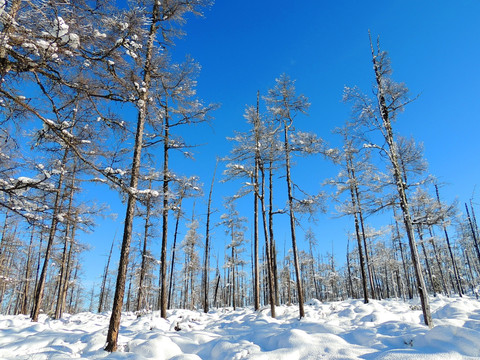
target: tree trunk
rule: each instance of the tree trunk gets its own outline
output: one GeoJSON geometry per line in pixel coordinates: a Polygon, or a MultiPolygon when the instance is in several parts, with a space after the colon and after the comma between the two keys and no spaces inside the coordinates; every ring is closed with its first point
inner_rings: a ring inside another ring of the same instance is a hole
{"type": "Polygon", "coordinates": [[[258,225],[258,211],[259,189],[259,177],[260,155],[260,138],[259,127],[260,123],[259,114],[259,93],[257,90],[257,99],[256,114],[254,126],[255,142],[254,174],[253,179],[254,189],[253,193],[254,197],[254,242],[253,246],[254,250],[254,287],[253,291],[254,297],[254,307],[255,311],[258,311],[260,307],[260,297],[259,274],[259,256],[258,252],[259,248],[258,241],[259,234],[258,225]]]}
{"type": "Polygon", "coordinates": [[[433,239],[433,234],[431,226],[429,229],[430,233],[430,242],[432,246],[439,271],[442,283],[442,286],[444,290],[444,293],[448,296],[450,296],[450,292],[447,288],[442,268],[442,262],[438,253],[437,248],[433,239]]]}
{"type": "Polygon", "coordinates": [[[69,254],[68,247],[70,242],[70,250],[72,246],[73,239],[69,239],[70,231],[70,227],[72,223],[76,221],[72,215],[72,210],[74,193],[76,170],[76,163],[75,161],[72,171],[72,177],[70,187],[70,192],[69,196],[67,213],[68,217],[67,222],[65,229],[64,243],[62,255],[62,261],[60,265],[60,275],[58,291],[56,309],[54,318],[57,320],[61,318],[63,312],[64,306],[64,302],[63,293],[66,281],[68,276],[67,267],[67,259],[69,254]]]}
{"type": "Polygon", "coordinates": [[[408,266],[406,261],[404,252],[403,248],[403,244],[401,240],[400,232],[398,222],[396,218],[396,214],[395,207],[393,207],[395,222],[397,237],[398,239],[402,262],[406,284],[408,292],[409,299],[413,299],[413,295],[412,288],[410,282],[410,275],[408,270],[408,266]]]}
{"type": "Polygon", "coordinates": [[[152,71],[151,64],[153,57],[154,41],[156,36],[157,28],[156,22],[158,14],[159,2],[155,0],[152,11],[152,16],[148,38],[144,68],[144,73],[143,80],[145,91],[140,93],[140,98],[138,115],[132,166],[131,170],[130,189],[132,189],[128,194],[128,198],[121,252],[113,305],[107,337],[106,351],[113,352],[117,350],[118,335],[124,296],[130,246],[132,235],[132,230],[135,213],[136,196],[133,192],[137,190],[140,169],[144,130],[147,114],[147,107],[152,71]]]}
{"type": "Polygon", "coordinates": [[[434,298],[437,295],[434,281],[433,280],[432,274],[429,261],[428,256],[423,238],[422,230],[421,230],[419,224],[417,227],[417,233],[419,237],[420,242],[424,256],[425,260],[425,264],[427,269],[427,271],[433,292],[434,298]]]}
{"type": "MultiPolygon", "coordinates": [[[[235,251],[235,246],[232,246],[232,272],[232,282],[231,286],[232,290],[232,302],[233,310],[236,310],[236,275],[235,277],[236,269],[235,260],[236,256],[235,251]]],[[[234,241],[233,236],[234,238],[234,231],[232,227],[232,241],[234,241]]]]}
{"type": "Polygon", "coordinates": [[[259,271],[259,257],[258,252],[259,248],[258,241],[259,234],[258,233],[259,229],[258,228],[258,160],[256,160],[255,168],[254,173],[254,188],[255,186],[254,195],[254,205],[253,203],[254,211],[254,237],[253,252],[254,282],[253,286],[254,302],[254,310],[258,311],[260,307],[260,294],[259,271]]]}
{"type": "MultiPolygon", "coordinates": [[[[41,307],[45,285],[48,266],[48,262],[49,262],[58,222],[58,216],[61,205],[62,192],[64,176],[64,171],[61,171],[57,185],[52,218],[47,245],[45,253],[44,261],[38,284],[36,290],[33,309],[31,315],[32,321],[37,322],[41,307]]],[[[68,153],[68,148],[65,150],[61,165],[63,169],[67,161],[68,153]]]]}
{"type": "Polygon", "coordinates": [[[32,253],[33,245],[34,234],[35,230],[35,226],[32,226],[32,230],[28,250],[27,257],[27,261],[25,271],[25,284],[23,292],[23,301],[21,311],[22,314],[27,315],[28,313],[28,301],[30,280],[31,272],[32,253]]]}
{"type": "Polygon", "coordinates": [[[115,233],[112,243],[111,247],[107,261],[104,271],[99,297],[99,301],[98,310],[99,313],[103,312],[106,300],[106,282],[108,277],[109,267],[115,241],[116,234],[115,233]]]}
{"type": "Polygon", "coordinates": [[[365,267],[365,263],[360,232],[360,229],[358,217],[358,213],[360,212],[360,208],[355,195],[356,179],[350,152],[349,154],[348,152],[346,162],[347,160],[347,171],[350,182],[351,180],[350,190],[351,200],[353,211],[355,227],[355,232],[356,236],[359,255],[360,267],[362,278],[362,284],[364,299],[365,304],[369,302],[368,296],[367,281],[367,277],[365,267]]]}
{"type": "Polygon", "coordinates": [[[269,240],[269,238],[265,205],[265,180],[264,171],[261,171],[262,177],[261,187],[262,191],[262,196],[260,196],[261,208],[265,241],[265,248],[267,268],[268,290],[269,300],[272,318],[276,317],[275,305],[276,307],[275,292],[274,275],[273,264],[274,260],[272,258],[271,243],[269,240]]]}
{"type": "Polygon", "coordinates": [[[268,223],[270,246],[270,258],[272,262],[271,266],[273,274],[273,286],[275,302],[275,305],[279,306],[279,296],[278,273],[277,260],[275,242],[273,224],[273,161],[272,159],[273,155],[271,152],[269,162],[268,176],[269,188],[269,202],[268,219],[268,223]]]}
{"type": "MultiPolygon", "coordinates": [[[[170,309],[172,305],[171,301],[172,293],[173,290],[175,286],[174,281],[175,279],[173,275],[174,273],[174,268],[176,256],[176,247],[178,232],[179,223],[181,215],[182,209],[182,202],[183,198],[182,197],[179,201],[176,218],[175,229],[174,233],[172,249],[172,253],[170,269],[169,287],[168,294],[168,299],[167,308],[170,309]]],[[[160,271],[160,275],[161,277],[161,273],[160,271]]]]}
{"type": "MultiPolygon", "coordinates": [[[[349,294],[351,298],[356,298],[356,293],[355,293],[352,279],[352,275],[350,262],[349,247],[349,243],[350,239],[348,237],[347,242],[347,246],[346,257],[347,265],[348,287],[350,294],[349,294]]],[[[347,298],[348,296],[348,291],[347,293],[347,298]]]]}
{"type": "Polygon", "coordinates": [[[210,227],[211,205],[212,197],[215,178],[218,162],[217,161],[214,171],[210,188],[209,193],[207,207],[206,227],[205,242],[204,267],[203,281],[204,293],[204,312],[208,314],[209,308],[209,269],[210,265],[209,264],[210,252],[209,254],[210,248],[210,227]]]}
{"type": "Polygon", "coordinates": [[[475,294],[477,299],[478,299],[478,292],[475,291],[475,284],[473,272],[469,256],[468,257],[468,252],[465,248],[464,253],[464,257],[465,255],[467,265],[469,270],[471,281],[470,280],[471,287],[471,291],[475,294]]]}
{"type": "MultiPolygon", "coordinates": [[[[454,257],[448,234],[447,229],[444,223],[442,223],[442,227],[444,232],[445,238],[449,252],[450,259],[452,263],[452,266],[454,271],[455,281],[457,289],[457,292],[461,298],[462,296],[462,290],[459,272],[458,273],[458,268],[455,260],[454,257]]],[[[435,188],[437,200],[439,206],[441,205],[438,188],[437,184],[435,184],[435,188]]]]}
{"type": "Polygon", "coordinates": [[[10,70],[8,64],[8,51],[5,45],[5,39],[7,39],[11,31],[12,26],[17,22],[15,20],[22,3],[22,0],[13,0],[10,5],[10,9],[8,14],[2,22],[3,26],[0,42],[0,87],[2,86],[6,73],[10,70]]]}
{"type": "Polygon", "coordinates": [[[370,260],[370,258],[365,228],[363,216],[363,212],[361,210],[361,205],[359,193],[358,188],[354,186],[355,195],[357,206],[359,210],[358,215],[363,243],[364,248],[365,252],[365,258],[368,276],[369,281],[371,290],[371,295],[372,299],[377,299],[373,277],[373,266],[370,260]]]}
{"type": "MultiPolygon", "coordinates": [[[[146,209],[144,230],[143,245],[141,257],[142,258],[140,270],[140,276],[139,281],[137,298],[136,311],[142,310],[142,308],[146,308],[146,297],[144,287],[144,282],[146,274],[147,260],[147,256],[148,234],[150,226],[151,204],[151,199],[149,196],[146,200],[146,209]]],[[[150,191],[152,187],[152,181],[150,178],[149,186],[150,191]]]]}
{"type": "Polygon", "coordinates": [[[298,296],[299,308],[299,317],[302,318],[305,316],[303,300],[303,292],[301,280],[300,275],[300,270],[298,258],[298,253],[296,241],[295,220],[295,215],[294,211],[293,202],[292,184],[290,170],[290,149],[288,137],[288,127],[285,119],[284,121],[284,148],[285,152],[286,174],[287,192],[289,209],[290,225],[292,244],[294,263],[298,296]]]}
{"type": "Polygon", "coordinates": [[[168,151],[170,146],[169,141],[169,116],[168,110],[165,117],[164,130],[164,145],[163,181],[163,198],[162,221],[162,234],[161,257],[161,275],[160,298],[160,307],[161,317],[165,319],[167,318],[167,307],[168,303],[167,290],[167,251],[168,229],[168,215],[169,211],[168,207],[169,177],[169,155],[168,151]]]}
{"type": "Polygon", "coordinates": [[[479,263],[480,263],[480,250],[478,242],[477,236],[472,220],[470,216],[469,210],[467,205],[465,202],[465,206],[467,217],[472,235],[473,241],[479,263]]]}

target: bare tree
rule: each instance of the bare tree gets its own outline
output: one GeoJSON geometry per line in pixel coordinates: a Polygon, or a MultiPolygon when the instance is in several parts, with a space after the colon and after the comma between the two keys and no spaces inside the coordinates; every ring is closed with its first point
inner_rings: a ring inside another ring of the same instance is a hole
{"type": "Polygon", "coordinates": [[[208,197],[207,204],[206,224],[204,260],[203,271],[203,283],[204,295],[203,304],[204,312],[208,314],[209,308],[209,284],[210,262],[210,239],[211,235],[210,228],[210,217],[212,213],[211,206],[212,199],[213,189],[218,162],[217,160],[213,174],[208,197]]]}
{"type": "Polygon", "coordinates": [[[299,314],[300,318],[305,317],[303,293],[298,255],[298,251],[296,233],[296,212],[304,211],[306,209],[313,210],[318,204],[319,197],[315,196],[300,200],[296,199],[293,192],[294,183],[291,176],[291,159],[294,152],[299,151],[303,153],[314,153],[319,151],[318,147],[321,141],[312,134],[298,132],[294,133],[293,123],[296,116],[301,113],[305,113],[310,105],[306,97],[302,95],[296,95],[294,82],[287,75],[283,74],[280,78],[276,79],[276,83],[275,87],[269,90],[265,99],[268,109],[274,120],[283,131],[283,155],[285,168],[287,191],[287,206],[290,222],[290,226],[294,266],[295,270],[299,307],[299,314]]]}
{"type": "Polygon", "coordinates": [[[380,50],[378,41],[376,51],[370,40],[375,81],[376,104],[371,103],[369,99],[359,94],[356,89],[346,89],[346,98],[354,101],[354,110],[359,111],[359,120],[369,127],[376,129],[381,135],[386,144],[386,150],[379,147],[385,154],[391,166],[394,181],[403,217],[403,222],[409,243],[412,260],[414,268],[417,288],[422,306],[425,325],[433,327],[427,291],[424,279],[415,238],[411,212],[406,192],[407,188],[404,178],[404,171],[401,166],[397,141],[395,140],[392,123],[396,118],[398,113],[412,100],[407,99],[408,90],[404,85],[394,82],[390,77],[392,70],[386,53],[380,50]]]}

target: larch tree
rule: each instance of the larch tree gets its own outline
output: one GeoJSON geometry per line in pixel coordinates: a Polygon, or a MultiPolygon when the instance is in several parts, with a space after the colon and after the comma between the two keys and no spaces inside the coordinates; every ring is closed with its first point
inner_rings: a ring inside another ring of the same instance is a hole
{"type": "Polygon", "coordinates": [[[209,285],[210,263],[210,249],[211,245],[210,241],[211,237],[211,233],[210,229],[212,209],[211,207],[212,203],[212,198],[218,161],[217,161],[215,166],[208,195],[206,219],[205,234],[204,264],[203,265],[203,292],[204,290],[203,299],[203,308],[205,313],[208,313],[209,309],[209,285]]]}
{"type": "MultiPolygon", "coordinates": [[[[454,254],[447,229],[449,222],[449,217],[446,211],[443,211],[439,220],[439,225],[442,229],[445,237],[445,241],[447,245],[450,259],[454,272],[455,281],[457,292],[461,297],[462,292],[461,279],[458,266],[454,254]]],[[[444,210],[445,206],[440,200],[440,197],[437,183],[435,186],[435,190],[437,203],[440,208],[444,210]]]]}
{"type": "MultiPolygon", "coordinates": [[[[175,268],[177,253],[177,241],[180,221],[184,215],[183,210],[183,201],[189,198],[201,196],[201,186],[198,182],[198,178],[196,176],[188,177],[182,176],[184,177],[175,177],[173,192],[175,194],[172,202],[171,209],[175,215],[175,224],[173,238],[173,242],[171,250],[170,271],[168,285],[168,296],[167,307],[169,310],[172,306],[172,296],[175,286],[175,268]]],[[[159,286],[161,287],[161,270],[160,272],[159,286]]]]}
{"type": "Polygon", "coordinates": [[[347,128],[341,130],[344,140],[343,151],[339,152],[333,151],[330,152],[330,158],[341,165],[342,169],[335,180],[329,180],[327,184],[336,185],[337,189],[335,196],[336,197],[348,190],[350,196],[348,201],[337,208],[341,213],[353,215],[355,228],[355,236],[357,243],[359,266],[361,274],[364,303],[369,303],[368,286],[369,283],[373,298],[375,289],[368,262],[368,251],[363,220],[363,210],[360,195],[360,187],[362,180],[365,180],[364,171],[368,169],[368,162],[365,155],[359,161],[360,150],[354,146],[354,142],[349,136],[347,128]]]}
{"type": "Polygon", "coordinates": [[[310,104],[304,95],[297,95],[294,82],[287,75],[283,74],[276,81],[276,85],[268,91],[268,95],[264,98],[267,104],[267,108],[278,128],[282,129],[283,135],[283,155],[287,193],[287,211],[289,215],[294,267],[295,271],[300,318],[305,317],[303,293],[300,270],[296,231],[296,213],[300,213],[305,211],[313,213],[319,205],[320,196],[309,196],[304,199],[297,199],[293,193],[294,184],[291,174],[292,165],[291,160],[295,152],[303,154],[316,153],[320,151],[321,141],[315,135],[296,131],[294,127],[294,120],[298,114],[305,114],[308,109],[310,104]]]}
{"type": "Polygon", "coordinates": [[[230,238],[230,242],[226,248],[231,250],[231,255],[226,255],[226,262],[225,266],[229,271],[230,276],[228,277],[229,291],[231,301],[230,303],[235,311],[238,301],[237,302],[238,293],[238,267],[245,262],[239,257],[243,251],[243,246],[245,242],[244,234],[245,228],[244,224],[246,221],[246,217],[241,217],[236,207],[233,199],[228,199],[225,205],[227,210],[228,211],[220,216],[221,222],[219,223],[225,227],[225,232],[230,238]]]}
{"type": "Polygon", "coordinates": [[[172,134],[172,130],[179,126],[192,125],[208,120],[209,113],[217,106],[213,105],[205,106],[196,98],[196,77],[199,70],[199,65],[188,58],[183,64],[171,64],[168,70],[158,75],[155,80],[158,84],[158,92],[155,96],[157,104],[157,116],[153,119],[154,129],[157,121],[161,127],[158,136],[153,135],[147,142],[152,145],[161,140],[163,146],[163,165],[162,180],[163,184],[162,191],[163,202],[162,217],[162,245],[160,263],[161,267],[160,276],[160,297],[159,302],[162,317],[166,318],[168,305],[167,260],[167,243],[169,214],[172,200],[170,194],[170,183],[175,181],[175,177],[170,165],[170,156],[171,150],[181,151],[187,158],[193,155],[186,150],[194,145],[186,145],[184,140],[177,135],[172,134]]]}
{"type": "MultiPolygon", "coordinates": [[[[134,82],[136,91],[137,120],[133,150],[133,158],[130,170],[129,190],[127,194],[127,204],[123,237],[112,311],[105,350],[111,352],[116,351],[122,306],[125,289],[128,261],[132,232],[138,183],[140,171],[142,150],[146,143],[144,139],[144,131],[149,115],[152,111],[149,105],[153,102],[153,94],[162,88],[156,80],[161,80],[165,70],[165,55],[162,45],[170,45],[174,37],[179,34],[178,24],[183,23],[185,14],[190,12],[197,13],[202,5],[206,5],[206,1],[198,0],[182,1],[178,0],[162,1],[148,1],[143,14],[136,14],[144,21],[140,22],[138,30],[134,31],[126,52],[133,58],[139,73],[138,82],[134,82]]],[[[161,291],[161,316],[165,318],[167,301],[166,290],[166,233],[162,238],[162,277],[163,285],[161,291]]],[[[164,201],[164,217],[168,215],[168,200],[165,196],[164,201]]],[[[168,189],[168,181],[164,181],[164,196],[168,189]]],[[[164,160],[164,168],[169,164],[164,160]]],[[[131,27],[127,22],[126,27],[131,27]]],[[[168,176],[166,171],[163,176],[168,176]]],[[[171,145],[167,142],[166,147],[171,145]]]]}
{"type": "MultiPolygon", "coordinates": [[[[259,208],[258,203],[261,202],[265,239],[267,251],[267,265],[269,288],[273,285],[273,279],[271,253],[267,230],[267,225],[265,209],[265,194],[264,177],[260,175],[261,171],[265,168],[264,158],[265,154],[265,145],[268,141],[265,127],[260,116],[259,105],[259,94],[257,93],[257,107],[248,106],[244,116],[251,128],[248,132],[244,133],[237,132],[234,137],[228,139],[235,142],[231,155],[223,160],[227,161],[226,170],[224,171],[225,181],[236,179],[242,179],[242,185],[237,194],[237,198],[243,196],[249,193],[253,195],[253,256],[252,260],[253,272],[253,287],[254,309],[257,310],[260,308],[260,284],[259,261],[259,208]]],[[[273,296],[273,286],[269,291],[273,296]]],[[[274,304],[273,299],[270,299],[270,303],[274,304]]],[[[273,310],[272,315],[276,313],[273,310]]]]}
{"type": "Polygon", "coordinates": [[[429,328],[433,325],[428,296],[421,265],[413,226],[411,210],[407,195],[407,188],[404,178],[404,174],[399,157],[399,147],[394,135],[392,124],[400,113],[411,100],[408,97],[408,90],[404,84],[394,82],[391,78],[392,69],[386,52],[380,50],[379,42],[376,49],[370,41],[375,83],[374,87],[376,98],[374,102],[362,95],[355,89],[346,89],[345,98],[354,102],[354,110],[358,115],[358,120],[368,128],[376,130],[386,144],[385,150],[378,146],[385,154],[391,167],[392,174],[402,214],[403,223],[409,243],[410,251],[413,264],[417,288],[421,303],[425,323],[429,328]]]}

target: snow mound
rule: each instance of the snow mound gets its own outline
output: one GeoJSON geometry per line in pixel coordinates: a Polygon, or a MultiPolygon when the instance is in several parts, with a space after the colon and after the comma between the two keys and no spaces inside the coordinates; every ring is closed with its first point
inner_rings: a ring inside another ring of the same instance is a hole
{"type": "Polygon", "coordinates": [[[358,300],[324,303],[313,299],[305,305],[305,318],[299,320],[297,306],[277,306],[277,319],[271,319],[269,307],[265,307],[256,312],[249,308],[239,309],[213,309],[207,315],[200,311],[176,310],[169,311],[167,319],[162,319],[157,312],[138,317],[132,313],[123,314],[119,338],[119,352],[108,354],[104,349],[110,314],[83,313],[65,316],[56,322],[43,315],[37,323],[32,323],[27,316],[0,316],[0,360],[44,359],[133,359],[137,360],[158,359],[172,360],[249,359],[255,360],[354,359],[410,360],[417,359],[480,359],[480,302],[472,297],[450,298],[439,296],[430,301],[435,327],[431,330],[422,324],[422,315],[417,302],[405,302],[398,300],[373,300],[366,304],[358,300]]]}

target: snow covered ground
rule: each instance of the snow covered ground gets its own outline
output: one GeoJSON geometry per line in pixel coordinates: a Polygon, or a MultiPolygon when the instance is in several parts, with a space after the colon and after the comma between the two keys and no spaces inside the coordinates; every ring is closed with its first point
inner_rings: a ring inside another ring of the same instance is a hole
{"type": "Polygon", "coordinates": [[[26,316],[0,316],[0,359],[120,359],[163,359],[186,360],[211,359],[283,359],[287,360],[308,359],[480,359],[480,301],[473,298],[439,297],[430,299],[435,326],[431,331],[422,325],[420,308],[417,302],[405,302],[397,300],[372,301],[368,305],[359,300],[323,303],[312,299],[305,308],[306,318],[298,320],[298,308],[294,306],[282,306],[277,308],[278,319],[270,319],[268,307],[257,313],[250,309],[229,310],[223,309],[213,310],[209,313],[181,310],[169,311],[168,320],[161,319],[158,313],[149,314],[138,318],[133,314],[123,314],[119,341],[121,351],[110,354],[103,351],[110,314],[81,313],[76,315],[65,315],[65,319],[54,321],[43,315],[38,323],[32,323],[26,316]]]}

